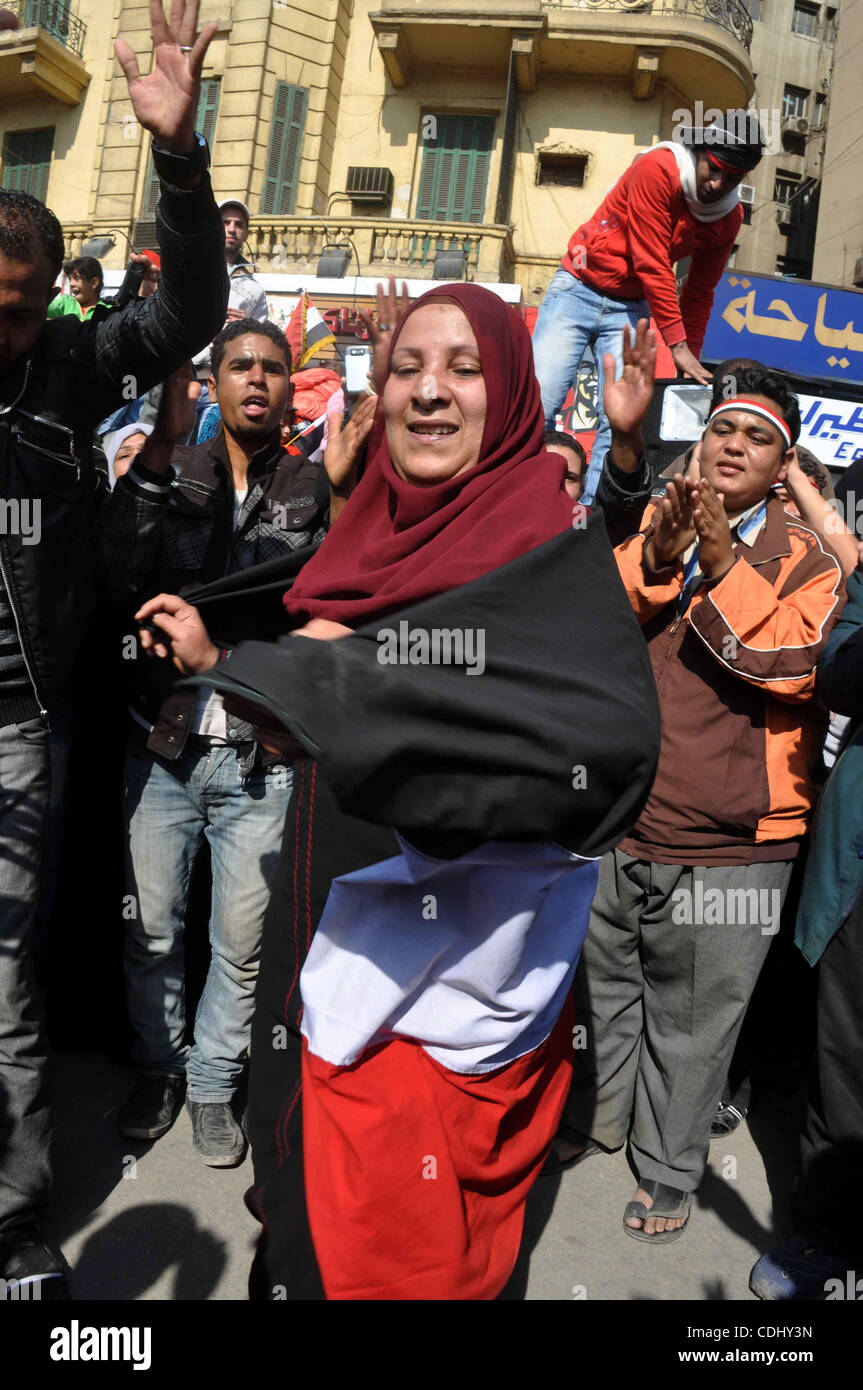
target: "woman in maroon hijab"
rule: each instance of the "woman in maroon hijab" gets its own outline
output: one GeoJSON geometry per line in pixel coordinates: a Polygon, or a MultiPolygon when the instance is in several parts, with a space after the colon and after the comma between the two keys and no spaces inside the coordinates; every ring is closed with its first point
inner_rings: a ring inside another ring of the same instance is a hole
{"type": "MultiPolygon", "coordinates": [[[[570,989],[598,873],[594,848],[577,854],[536,829],[530,812],[468,837],[438,835],[452,810],[451,788],[473,736],[443,722],[440,751],[443,775],[434,780],[427,834],[402,838],[381,815],[345,814],[346,796],[335,800],[332,749],[298,760],[282,858],[283,874],[265,923],[252,1046],[250,1121],[256,1184],[247,1201],[265,1227],[252,1275],[253,1298],[490,1299],[502,1291],[517,1259],[526,1197],[556,1132],[571,1075],[570,989]]],[[[340,639],[368,658],[349,738],[360,746],[370,736],[369,691],[413,678],[399,721],[411,729],[439,701],[462,709],[443,662],[462,662],[459,688],[481,712],[495,687],[470,680],[499,658],[478,626],[447,629],[448,656],[435,658],[435,633],[420,626],[451,590],[460,622],[469,618],[477,585],[540,552],[573,526],[573,508],[564,488],[564,460],[543,448],[543,419],[527,329],[511,308],[478,285],[435,288],[411,306],[394,333],[388,370],[369,444],[367,469],[319,552],[304,567],[284,601],[299,636],[340,639]],[[386,671],[390,662],[420,667],[417,672],[386,671]]],[[[650,786],[654,704],[629,705],[616,687],[650,682],[636,625],[621,589],[607,596],[608,621],[635,652],[635,667],[617,673],[604,649],[611,691],[596,680],[590,705],[571,713],[596,748],[596,709],[608,707],[612,738],[638,746],[613,785],[650,786]]],[[[567,808],[573,803],[566,700],[544,727],[536,749],[519,729],[529,759],[550,758],[548,786],[563,781],[567,808]]],[[[268,695],[266,668],[291,668],[295,654],[249,643],[218,670],[239,672],[236,688],[268,695]]],[[[567,632],[561,654],[554,630],[545,667],[548,691],[572,689],[555,669],[588,663],[567,632]]],[[[343,667],[315,685],[312,700],[350,702],[350,682],[343,667]]],[[[516,667],[525,706],[530,707],[532,675],[508,649],[502,667],[516,667]]],[[[367,776],[399,784],[387,763],[392,748],[384,727],[383,754],[367,776]]],[[[619,582],[606,538],[596,530],[586,546],[604,545],[611,585],[619,582]]],[[[487,720],[503,730],[512,700],[504,697],[487,720]]],[[[536,602],[560,586],[555,573],[544,572],[536,602]]],[[[540,817],[548,793],[540,789],[535,810],[540,817]]],[[[606,789],[603,800],[620,804],[620,793],[606,789]]],[[[502,793],[487,802],[496,815],[502,793]]]]}
{"type": "Polygon", "coordinates": [[[368,450],[369,466],[330,536],[293,586],[285,603],[292,614],[328,618],[351,627],[468,581],[503,564],[566,529],[572,522],[572,506],[563,488],[560,458],[544,449],[529,333],[514,311],[492,292],[474,284],[435,288],[417,300],[401,320],[393,336],[389,369],[368,450]]]}
{"type": "MultiPolygon", "coordinates": [[[[568,1083],[571,1029],[564,1008],[595,885],[595,864],[554,846],[491,844],[449,862],[420,853],[402,841],[400,854],[334,882],[301,982],[304,1010],[303,1098],[308,1210],[318,1263],[328,1298],[490,1298],[498,1294],[513,1268],[520,1240],[524,1201],[549,1144],[568,1083]]],[[[511,309],[489,291],[467,285],[432,290],[407,313],[394,337],[381,414],[369,445],[370,465],[326,543],[301,574],[286,600],[290,612],[313,619],[306,631],[328,635],[321,622],[358,626],[497,569],[572,525],[560,459],[546,452],[528,333],[511,309]]]]}

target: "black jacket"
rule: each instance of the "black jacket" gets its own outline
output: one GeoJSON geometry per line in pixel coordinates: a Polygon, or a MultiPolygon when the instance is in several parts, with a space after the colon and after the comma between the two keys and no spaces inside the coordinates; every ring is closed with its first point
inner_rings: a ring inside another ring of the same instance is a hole
{"type": "MultiPolygon", "coordinates": [[[[330,488],[324,468],[296,448],[282,449],[278,430],[262,446],[249,462],[247,495],[233,526],[235,492],[222,428],[211,440],[173,450],[171,471],[166,475],[149,472],[138,457],[117,483],[100,516],[101,567],[113,595],[132,612],[147,598],[164,591],[191,597],[192,588],[298,554],[303,558],[324,538],[330,488]]],[[[174,689],[179,674],[168,660],[141,660],[131,663],[133,717],[151,751],[173,761],[182,753],[194,715],[196,695],[188,689],[174,689]]],[[[251,744],[250,727],[228,718],[228,736],[233,742],[251,744]]],[[[204,614],[212,640],[222,646],[230,645],[232,640],[204,614]]],[[[289,626],[282,605],[282,631],[289,626]]]]}
{"type": "MultiPolygon", "coordinates": [[[[660,730],[657,694],[644,641],[619,576],[602,520],[595,515],[584,530],[571,530],[474,581],[371,622],[340,641],[244,641],[230,657],[196,678],[196,682],[265,706],[315,760],[345,814],[399,829],[412,844],[430,854],[450,857],[487,840],[554,840],[584,855],[602,855],[636,822],[649,794],[658,756],[660,730]],[[478,681],[457,664],[381,664],[382,634],[402,623],[412,630],[451,632],[468,629],[483,633],[484,668],[478,681]],[[598,594],[593,604],[572,602],[572,594],[598,594]]],[[[257,604],[256,592],[242,585],[233,597],[257,604]]]]}
{"type": "Polygon", "coordinates": [[[67,674],[90,610],[95,553],[94,517],[107,488],[107,478],[95,465],[93,442],[95,425],[125,400],[136,398],[173,371],[218,332],[224,323],[228,293],[222,223],[207,176],[199,189],[185,191],[163,183],[156,221],[162,262],[159,292],[152,297],[84,322],[70,316],[47,321],[31,353],[0,380],[0,486],[3,498],[39,502],[40,543],[24,545],[21,535],[0,534],[0,575],[11,605],[33,693],[26,705],[17,697],[15,710],[6,709],[0,691],[0,724],[44,713],[64,689],[67,674]]]}
{"type": "Polygon", "coordinates": [[[614,464],[609,450],[605,457],[599,483],[593,500],[593,509],[603,512],[611,545],[616,546],[638,531],[645,508],[651,497],[651,472],[649,463],[643,454],[635,474],[625,473],[614,464]]]}

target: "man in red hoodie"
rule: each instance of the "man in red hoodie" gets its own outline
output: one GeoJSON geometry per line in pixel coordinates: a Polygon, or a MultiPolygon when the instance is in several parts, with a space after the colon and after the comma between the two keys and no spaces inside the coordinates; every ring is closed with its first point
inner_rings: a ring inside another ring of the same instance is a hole
{"type": "MultiPolygon", "coordinates": [[[[589,344],[598,363],[606,352],[613,353],[620,374],[622,330],[628,323],[634,331],[640,318],[652,316],[681,373],[699,382],[711,382],[712,376],[698,361],[717,283],[728,260],[743,217],[737,184],[762,158],[763,142],[755,113],[727,112],[729,119],[703,128],[689,128],[682,141],[666,141],[639,155],[611,189],[590,220],[575,231],[540,308],[533,337],[534,359],[548,429],[552,427],[589,344]],[[692,260],[685,288],[678,302],[674,263],[691,255],[692,260]]],[[[582,499],[591,504],[611,437],[599,394],[596,437],[582,499]]]]}

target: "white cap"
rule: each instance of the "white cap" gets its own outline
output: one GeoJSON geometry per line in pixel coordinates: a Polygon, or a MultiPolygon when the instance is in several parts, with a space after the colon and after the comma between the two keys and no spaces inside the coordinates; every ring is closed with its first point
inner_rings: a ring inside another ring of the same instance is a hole
{"type": "Polygon", "coordinates": [[[250,223],[251,219],[250,211],[246,204],[238,198],[232,197],[221,200],[218,205],[220,211],[229,206],[236,206],[241,208],[245,215],[247,223],[250,223]]]}

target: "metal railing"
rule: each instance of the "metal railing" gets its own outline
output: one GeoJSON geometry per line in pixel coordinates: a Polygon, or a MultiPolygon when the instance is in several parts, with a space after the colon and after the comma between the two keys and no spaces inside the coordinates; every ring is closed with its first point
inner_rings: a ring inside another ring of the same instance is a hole
{"type": "Polygon", "coordinates": [[[495,225],[438,223],[427,220],[347,216],[337,217],[252,217],[247,248],[262,272],[290,272],[315,266],[323,245],[352,241],[363,275],[414,274],[422,278],[430,273],[437,251],[464,248],[469,275],[479,278],[502,279],[511,256],[509,228],[495,225]]]}
{"type": "MultiPolygon", "coordinates": [[[[348,278],[355,273],[357,260],[362,276],[387,276],[391,274],[408,278],[430,278],[438,251],[464,248],[468,277],[494,282],[508,279],[514,255],[509,227],[492,224],[453,224],[414,219],[394,219],[374,217],[252,216],[245,254],[252,259],[259,273],[314,274],[323,246],[351,242],[356,249],[357,259],[349,265],[348,278]]],[[[91,237],[125,225],[116,220],[66,223],[62,224],[67,257],[80,256],[82,243],[91,237]]],[[[147,244],[156,246],[152,237],[147,244]]]]}
{"type": "Polygon", "coordinates": [[[73,12],[69,4],[59,0],[5,0],[5,7],[18,16],[21,28],[39,27],[43,29],[77,56],[82,58],[87,27],[73,12]]]}
{"type": "Polygon", "coordinates": [[[542,0],[543,8],[553,9],[626,12],[701,19],[720,26],[730,33],[749,51],[753,34],[753,22],[743,0],[542,0]]]}

